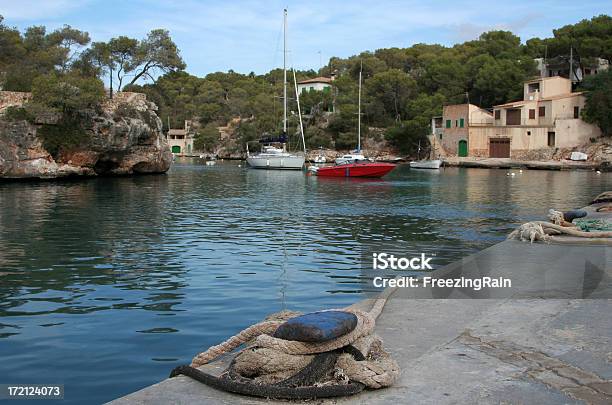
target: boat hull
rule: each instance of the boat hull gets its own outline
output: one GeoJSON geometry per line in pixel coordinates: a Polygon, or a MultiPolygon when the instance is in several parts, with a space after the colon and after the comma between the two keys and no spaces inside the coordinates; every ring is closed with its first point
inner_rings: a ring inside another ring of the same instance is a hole
{"type": "Polygon", "coordinates": [[[438,159],[437,160],[415,161],[410,162],[410,167],[412,168],[427,169],[438,169],[441,167],[442,161],[438,159]]]}
{"type": "Polygon", "coordinates": [[[367,163],[351,163],[333,166],[320,167],[316,172],[316,176],[327,177],[351,177],[374,178],[379,178],[384,176],[394,169],[397,165],[389,163],[377,163],[369,162],[367,163]]]}
{"type": "Polygon", "coordinates": [[[246,159],[248,165],[252,168],[258,169],[279,170],[301,170],[305,161],[304,157],[300,156],[265,157],[251,156],[246,159]]]}

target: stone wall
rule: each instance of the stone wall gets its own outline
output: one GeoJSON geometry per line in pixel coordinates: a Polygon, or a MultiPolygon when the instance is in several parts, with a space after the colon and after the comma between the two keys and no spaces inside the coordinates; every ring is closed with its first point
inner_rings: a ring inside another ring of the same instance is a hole
{"type": "Polygon", "coordinates": [[[0,112],[2,112],[7,108],[11,106],[21,106],[31,98],[32,94],[28,92],[0,91],[0,112]]]}
{"type": "MultiPolygon", "coordinates": [[[[130,92],[118,92],[113,94],[113,99],[107,99],[103,104],[103,108],[108,111],[113,111],[121,104],[129,104],[133,106],[137,109],[143,111],[147,109],[147,108],[151,109],[153,105],[148,105],[146,95],[142,93],[130,92]]],[[[157,111],[157,105],[152,109],[157,111]]]]}

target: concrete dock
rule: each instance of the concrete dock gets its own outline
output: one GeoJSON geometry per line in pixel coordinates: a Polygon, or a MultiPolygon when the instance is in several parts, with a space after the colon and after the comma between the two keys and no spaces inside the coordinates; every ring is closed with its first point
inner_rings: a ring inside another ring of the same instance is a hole
{"type": "MultiPolygon", "coordinates": [[[[355,403],[366,404],[389,403],[446,404],[550,404],[569,403],[612,404],[612,248],[608,246],[537,244],[508,240],[435,272],[448,273],[503,275],[517,280],[517,287],[525,287],[502,298],[481,298],[487,295],[470,298],[463,290],[455,290],[445,298],[430,299],[418,298],[411,289],[398,289],[389,300],[377,321],[376,332],[383,338],[385,346],[403,368],[400,378],[391,388],[364,392],[352,397],[316,401],[319,403],[355,403]],[[555,284],[559,276],[565,281],[555,284]]],[[[232,403],[251,404],[277,401],[245,397],[219,391],[180,375],[111,402],[115,405],[155,404],[232,403]]],[[[203,366],[207,372],[219,374],[227,364],[227,360],[203,366]]],[[[355,304],[366,309],[372,304],[370,299],[355,304]]]]}
{"type": "Polygon", "coordinates": [[[566,160],[559,161],[557,160],[542,160],[536,161],[518,160],[507,158],[493,158],[457,157],[445,157],[443,163],[447,166],[453,166],[473,168],[527,169],[538,170],[594,170],[609,171],[611,168],[610,162],[576,161],[566,160]]]}

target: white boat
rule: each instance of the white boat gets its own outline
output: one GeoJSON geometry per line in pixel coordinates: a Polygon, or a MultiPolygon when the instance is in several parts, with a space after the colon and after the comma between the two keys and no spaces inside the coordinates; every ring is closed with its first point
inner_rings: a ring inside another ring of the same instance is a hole
{"type": "MultiPolygon", "coordinates": [[[[426,159],[424,160],[411,161],[409,164],[411,168],[424,169],[439,169],[442,164],[442,159],[426,159]]],[[[417,154],[418,159],[421,151],[420,142],[419,140],[417,154]]],[[[434,149],[435,151],[435,136],[434,139],[434,149]]]]}
{"type": "Polygon", "coordinates": [[[249,155],[246,160],[251,168],[262,169],[278,169],[299,170],[303,167],[305,160],[304,156],[288,153],[284,149],[269,145],[264,145],[262,152],[254,155],[249,155]]]}
{"type": "Polygon", "coordinates": [[[322,151],[322,147],[320,147],[320,151],[318,155],[314,158],[314,163],[318,163],[319,164],[328,162],[322,151]]]}
{"type": "Polygon", "coordinates": [[[284,42],[283,49],[283,71],[284,75],[283,92],[283,132],[281,136],[277,138],[269,138],[259,141],[262,145],[262,151],[251,156],[247,143],[247,157],[246,161],[251,168],[260,169],[273,169],[296,170],[300,170],[304,167],[306,153],[302,121],[299,100],[299,94],[297,91],[297,83],[295,75],[295,68],[293,72],[300,127],[304,149],[304,154],[294,154],[290,153],[286,150],[287,136],[287,79],[286,56],[287,56],[286,43],[287,9],[284,10],[283,29],[284,42]]]}
{"type": "Polygon", "coordinates": [[[355,162],[368,160],[364,155],[357,151],[352,152],[354,153],[344,155],[335,159],[335,162],[337,165],[349,163],[355,163],[355,162]]]}
{"type": "Polygon", "coordinates": [[[316,174],[319,168],[320,167],[314,166],[312,166],[312,165],[308,167],[308,171],[314,174],[316,174]]]}
{"type": "Polygon", "coordinates": [[[428,169],[438,169],[442,166],[442,162],[439,158],[435,160],[429,160],[411,161],[409,164],[411,168],[428,169]]]}

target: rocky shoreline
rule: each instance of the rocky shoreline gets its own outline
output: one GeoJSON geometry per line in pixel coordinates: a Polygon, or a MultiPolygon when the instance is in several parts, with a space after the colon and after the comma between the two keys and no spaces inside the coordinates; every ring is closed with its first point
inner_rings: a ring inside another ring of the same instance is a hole
{"type": "Polygon", "coordinates": [[[119,93],[111,100],[107,100],[99,111],[88,111],[88,124],[83,133],[85,141],[73,147],[62,149],[53,154],[46,146],[41,131],[44,125],[49,126],[57,125],[57,119],[46,117],[36,117],[32,121],[7,119],[6,114],[8,107],[19,107],[20,103],[10,102],[19,98],[22,104],[27,97],[16,97],[8,92],[1,92],[0,97],[8,102],[0,104],[0,179],[14,180],[25,179],[50,179],[70,177],[164,173],[169,169],[172,163],[172,155],[162,131],[162,122],[156,114],[157,107],[146,99],[145,94],[131,93],[119,93]]]}

